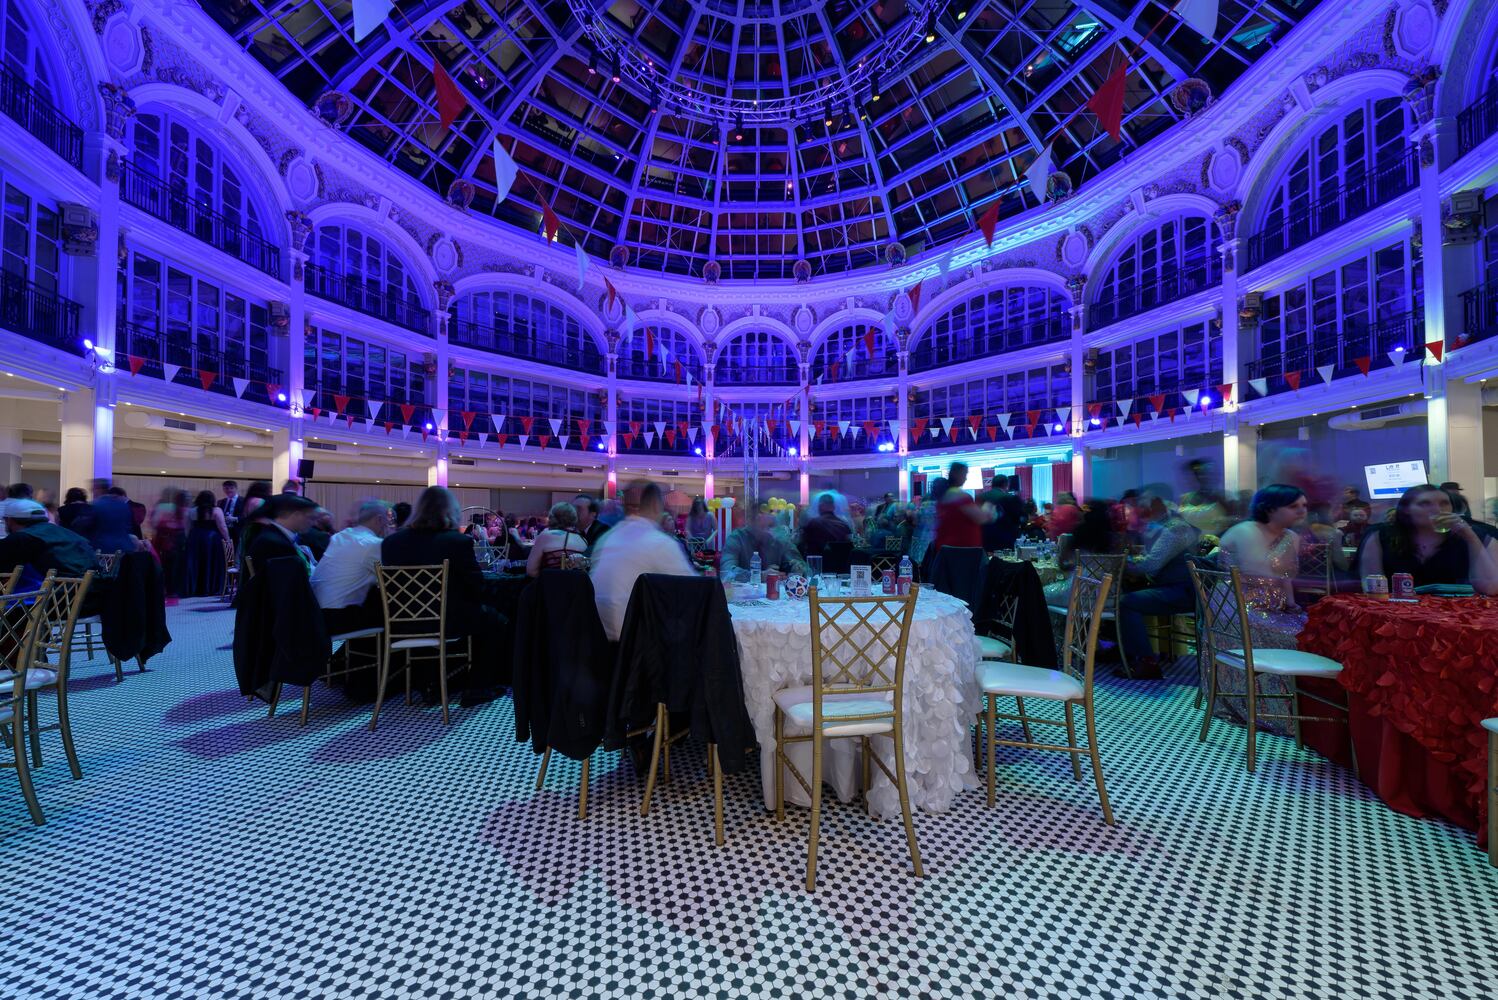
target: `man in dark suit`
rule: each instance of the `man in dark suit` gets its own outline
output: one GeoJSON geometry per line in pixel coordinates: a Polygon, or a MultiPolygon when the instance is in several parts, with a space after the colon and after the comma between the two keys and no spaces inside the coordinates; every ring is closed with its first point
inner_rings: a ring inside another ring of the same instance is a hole
{"type": "Polygon", "coordinates": [[[239,495],[237,481],[223,481],[222,486],[224,497],[216,504],[222,512],[231,537],[237,546],[240,535],[240,520],[243,515],[245,503],[244,498],[239,495]]]}
{"type": "Polygon", "coordinates": [[[273,558],[292,557],[302,560],[310,574],[313,563],[312,557],[297,541],[297,536],[308,528],[317,509],[315,502],[292,494],[281,494],[268,501],[265,506],[271,525],[257,534],[246,553],[256,573],[262,571],[273,558]]]}
{"type": "Polygon", "coordinates": [[[598,519],[598,504],[590,495],[578,494],[573,502],[577,512],[577,530],[582,536],[590,551],[604,533],[608,532],[608,526],[598,519]]]}

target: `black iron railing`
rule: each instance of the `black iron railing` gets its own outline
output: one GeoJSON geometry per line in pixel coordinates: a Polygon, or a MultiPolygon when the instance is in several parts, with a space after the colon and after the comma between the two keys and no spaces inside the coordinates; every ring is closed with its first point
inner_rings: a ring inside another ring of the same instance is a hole
{"type": "Polygon", "coordinates": [[[0,112],[15,121],[77,169],[83,171],[83,131],[43,97],[30,85],[11,69],[0,65],[0,112]]]}
{"type": "Polygon", "coordinates": [[[348,278],[320,265],[306,264],[305,269],[305,289],[314,295],[343,305],[360,313],[382,319],[421,334],[430,334],[430,314],[415,296],[387,292],[381,287],[356,279],[348,278]]]}
{"type": "Polygon", "coordinates": [[[1097,329],[1134,316],[1221,284],[1222,278],[1222,263],[1219,255],[1211,252],[1206,260],[1193,267],[1175,270],[1162,274],[1152,282],[1127,289],[1115,295],[1101,298],[1088,307],[1088,329],[1097,329]]]}
{"type": "Polygon", "coordinates": [[[1247,249],[1248,269],[1260,266],[1350,221],[1412,189],[1418,181],[1418,161],[1416,148],[1410,147],[1397,157],[1376,167],[1372,172],[1350,179],[1338,189],[1324,193],[1291,213],[1279,223],[1268,225],[1249,239],[1247,249]]]}
{"type": "Polygon", "coordinates": [[[274,405],[286,405],[274,397],[273,389],[286,386],[281,369],[226,356],[221,350],[199,346],[186,337],[170,336],[140,324],[123,321],[117,324],[115,363],[119,370],[166,379],[168,365],[177,368],[173,381],[202,388],[206,380],[208,391],[274,405]],[[237,390],[235,378],[249,382],[241,394],[237,390]]]}
{"type": "MultiPolygon", "coordinates": [[[[668,361],[663,364],[659,359],[650,359],[629,357],[618,359],[617,373],[619,378],[643,381],[673,383],[677,381],[675,366],[668,361]]],[[[689,373],[694,384],[703,380],[700,367],[682,364],[681,383],[685,384],[689,373]]]]}
{"type": "Polygon", "coordinates": [[[81,349],[79,337],[80,304],[11,272],[0,272],[0,326],[19,334],[66,350],[81,349]]]}
{"type": "Polygon", "coordinates": [[[1488,338],[1498,332],[1498,279],[1494,279],[1462,293],[1463,324],[1462,329],[1468,343],[1488,338]]]}
{"type": "MultiPolygon", "coordinates": [[[[855,360],[852,365],[840,364],[835,381],[844,382],[878,378],[892,378],[898,376],[898,358],[896,353],[886,352],[870,356],[863,345],[861,339],[855,345],[855,360]]],[[[813,381],[820,377],[832,382],[826,353],[813,366],[810,373],[813,381]]]]}
{"type": "Polygon", "coordinates": [[[761,366],[743,367],[720,363],[715,371],[715,380],[718,385],[733,386],[760,385],[795,385],[798,377],[797,366],[793,361],[787,360],[785,362],[761,366]]]}
{"type": "Polygon", "coordinates": [[[449,340],[454,344],[514,357],[596,374],[603,374],[603,358],[596,349],[572,347],[547,341],[544,337],[531,332],[500,330],[468,321],[460,321],[450,325],[449,340]]]}
{"type": "Polygon", "coordinates": [[[1465,155],[1498,130],[1498,87],[1490,87],[1484,94],[1467,107],[1459,112],[1457,120],[1458,155],[1465,155]]]}
{"type": "Polygon", "coordinates": [[[1332,366],[1332,379],[1363,374],[1360,359],[1367,359],[1369,372],[1409,362],[1418,362],[1425,357],[1423,312],[1416,310],[1382,318],[1378,323],[1347,325],[1336,338],[1259,358],[1249,362],[1246,367],[1247,379],[1269,379],[1267,387],[1269,394],[1285,391],[1290,386],[1283,380],[1286,374],[1300,374],[1302,388],[1320,384],[1321,379],[1317,369],[1332,366]]]}
{"type": "Polygon", "coordinates": [[[252,233],[242,225],[190,198],[185,190],[161,180],[127,159],[123,165],[120,189],[123,201],[272,276],[280,275],[280,248],[265,239],[252,233]]]}
{"type": "Polygon", "coordinates": [[[989,329],[965,339],[950,339],[933,340],[934,331],[928,333],[911,352],[910,369],[912,373],[925,371],[947,365],[1065,340],[1070,335],[1070,322],[1063,312],[1054,316],[1042,321],[996,329],[989,329]]]}

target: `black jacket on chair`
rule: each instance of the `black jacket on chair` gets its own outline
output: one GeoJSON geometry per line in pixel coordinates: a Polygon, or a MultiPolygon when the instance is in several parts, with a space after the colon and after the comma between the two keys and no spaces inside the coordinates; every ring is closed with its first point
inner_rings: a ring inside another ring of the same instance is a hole
{"type": "Polygon", "coordinates": [[[603,742],[616,650],[607,640],[596,607],[591,578],[582,571],[545,570],[522,591],[517,612],[512,691],[518,742],[529,741],[537,754],[549,747],[575,760],[585,760],[603,742]]]}
{"type": "Polygon", "coordinates": [[[446,621],[446,633],[450,638],[472,635],[479,627],[483,579],[475,554],[473,540],[457,531],[420,532],[405,528],[384,539],[381,546],[381,562],[387,566],[409,566],[440,565],[445,559],[449,564],[446,621]]]}
{"type": "Polygon", "coordinates": [[[982,595],[986,555],[980,547],[964,547],[944,546],[937,550],[931,566],[930,584],[934,589],[962,600],[974,611],[978,609],[982,595]]]}
{"type": "Polygon", "coordinates": [[[303,557],[295,544],[283,530],[273,524],[266,524],[256,535],[244,553],[254,563],[254,572],[258,575],[273,559],[284,558],[292,558],[302,561],[303,557]]]}
{"type": "Polygon", "coordinates": [[[1056,669],[1059,662],[1051,618],[1038,572],[1031,563],[994,558],[987,561],[982,598],[975,611],[975,618],[981,629],[997,616],[1000,600],[1007,595],[1017,599],[1013,635],[1003,637],[1012,641],[1015,660],[1024,665],[1056,669]]]}
{"type": "Polygon", "coordinates": [[[722,587],[716,578],[646,574],[637,580],[625,617],[610,697],[605,745],[612,749],[624,746],[626,733],[652,723],[658,702],[665,704],[671,713],[689,713],[691,735],[717,745],[720,762],[727,773],[737,773],[745,764],[745,750],[756,742],[744,700],[737,643],[722,587]]]}
{"type": "Polygon", "coordinates": [[[165,619],[165,592],[161,568],[149,552],[131,551],[120,556],[114,577],[99,581],[97,606],[104,645],[111,655],[122,661],[138,658],[143,665],[172,641],[165,619]]]}
{"type": "Polygon", "coordinates": [[[277,682],[305,686],[322,675],[332,654],[331,642],[303,561],[299,555],[257,562],[255,574],[245,585],[236,613],[233,649],[235,670],[241,693],[247,696],[264,693],[277,682]]]}

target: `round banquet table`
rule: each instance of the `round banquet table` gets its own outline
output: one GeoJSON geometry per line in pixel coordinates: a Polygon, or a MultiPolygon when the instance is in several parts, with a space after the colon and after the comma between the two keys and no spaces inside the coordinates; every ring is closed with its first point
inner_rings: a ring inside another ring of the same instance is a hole
{"type": "MultiPolygon", "coordinates": [[[[903,704],[906,773],[912,806],[929,812],[946,812],[959,790],[978,786],[970,752],[970,726],[982,702],[974,671],[980,654],[968,608],[961,600],[925,589],[918,596],[906,655],[903,704]]],[[[765,806],[774,809],[774,693],[783,688],[812,683],[810,611],[807,601],[784,599],[772,602],[763,600],[729,604],[738,643],[746,704],[758,738],[765,806]]],[[[834,738],[824,744],[824,777],[843,801],[850,801],[859,789],[859,740],[834,738]]],[[[876,766],[869,799],[875,816],[899,816],[899,803],[895,788],[876,766]]],[[[803,775],[811,773],[811,743],[793,745],[789,755],[803,775]]],[[[787,802],[809,806],[809,799],[789,771],[785,783],[787,802]]],[[[872,746],[893,772],[892,741],[876,736],[872,746]]]]}
{"type": "MultiPolygon", "coordinates": [[[[1299,648],[1336,659],[1344,668],[1335,684],[1346,691],[1361,779],[1395,810],[1414,816],[1438,815],[1478,833],[1483,843],[1487,738],[1480,722],[1498,712],[1498,599],[1421,597],[1416,604],[1380,601],[1356,593],[1326,597],[1310,606],[1308,622],[1299,637],[1299,648]]],[[[1347,763],[1347,727],[1339,723],[1304,723],[1304,742],[1332,758],[1347,763]]],[[[1310,701],[1300,709],[1313,715],[1327,714],[1325,707],[1310,701]]]]}

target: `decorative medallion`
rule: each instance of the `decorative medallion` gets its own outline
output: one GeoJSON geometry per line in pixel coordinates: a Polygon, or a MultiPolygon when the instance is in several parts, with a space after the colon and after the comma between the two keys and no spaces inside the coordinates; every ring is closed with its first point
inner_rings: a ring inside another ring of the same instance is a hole
{"type": "Polygon", "coordinates": [[[703,308],[699,316],[698,323],[699,328],[704,335],[710,338],[716,335],[722,325],[721,315],[713,307],[709,306],[703,308]]]}
{"type": "Polygon", "coordinates": [[[1080,232],[1073,232],[1061,238],[1059,250],[1059,261],[1071,268],[1078,268],[1085,264],[1090,248],[1088,239],[1080,232]]]}
{"type": "Polygon", "coordinates": [[[1046,198],[1053,203],[1061,202],[1070,198],[1075,192],[1075,185],[1069,174],[1063,171],[1054,171],[1048,177],[1046,183],[1046,198]]]}
{"type": "Polygon", "coordinates": [[[802,284],[808,283],[812,277],[812,266],[808,260],[804,259],[798,259],[793,265],[793,277],[796,282],[802,284]]]}
{"type": "Polygon", "coordinates": [[[894,267],[902,265],[906,262],[907,256],[906,250],[903,244],[899,242],[891,242],[885,246],[884,253],[885,260],[889,266],[894,267]]]}
{"type": "Polygon", "coordinates": [[[450,184],[446,196],[447,203],[452,207],[460,211],[465,211],[472,205],[476,192],[475,186],[469,181],[460,178],[455,180],[450,184]]]}
{"type": "Polygon", "coordinates": [[[139,31],[122,12],[122,8],[116,3],[113,10],[120,16],[109,16],[101,34],[101,45],[105,58],[112,70],[122,77],[127,77],[141,70],[144,57],[144,45],[139,31]]]}
{"type": "Polygon", "coordinates": [[[1428,54],[1436,38],[1437,18],[1434,10],[1424,2],[1416,2],[1404,6],[1393,15],[1395,20],[1388,38],[1394,51],[1388,53],[1391,58],[1397,55],[1406,59],[1418,59],[1428,54]]]}
{"type": "Polygon", "coordinates": [[[335,90],[329,90],[323,92],[315,101],[312,109],[315,115],[327,125],[335,127],[345,124],[354,113],[354,104],[345,94],[335,90]]]}
{"type": "Polygon", "coordinates": [[[629,264],[631,255],[630,249],[627,245],[621,244],[616,244],[609,251],[609,261],[612,266],[618,269],[623,269],[629,264]]]}
{"type": "Polygon", "coordinates": [[[450,274],[461,265],[461,254],[457,244],[450,238],[440,234],[434,234],[430,239],[427,247],[429,256],[435,269],[442,274],[450,274]]]}
{"type": "Polygon", "coordinates": [[[792,327],[803,337],[809,336],[816,323],[815,313],[808,307],[804,305],[795,310],[792,317],[792,327]]]}
{"type": "Polygon", "coordinates": [[[308,204],[320,196],[322,189],[321,177],[315,167],[299,149],[291,149],[283,153],[279,165],[279,171],[285,182],[287,190],[294,201],[300,204],[308,204]]]}
{"type": "Polygon", "coordinates": [[[1187,78],[1175,85],[1167,94],[1172,104],[1180,113],[1190,116],[1198,114],[1213,103],[1213,96],[1210,86],[1201,78],[1187,78]]]}
{"type": "Polygon", "coordinates": [[[722,268],[721,264],[715,260],[709,260],[703,264],[702,271],[703,280],[710,285],[716,285],[721,278],[722,268]]]}

